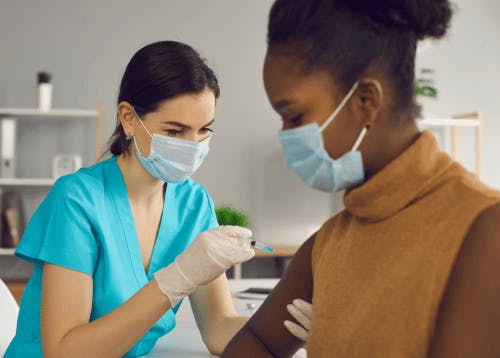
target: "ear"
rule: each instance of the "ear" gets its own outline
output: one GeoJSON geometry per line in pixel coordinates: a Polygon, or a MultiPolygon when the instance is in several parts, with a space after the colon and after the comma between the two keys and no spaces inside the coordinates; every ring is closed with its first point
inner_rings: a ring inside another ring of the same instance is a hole
{"type": "Polygon", "coordinates": [[[380,81],[374,78],[367,77],[362,79],[359,84],[357,92],[358,92],[359,103],[362,116],[365,120],[365,124],[370,126],[374,124],[377,118],[382,106],[384,94],[380,81]]]}
{"type": "Polygon", "coordinates": [[[118,104],[118,111],[117,109],[119,119],[126,135],[132,137],[134,136],[135,128],[136,115],[132,105],[125,101],[123,101],[118,104]]]}

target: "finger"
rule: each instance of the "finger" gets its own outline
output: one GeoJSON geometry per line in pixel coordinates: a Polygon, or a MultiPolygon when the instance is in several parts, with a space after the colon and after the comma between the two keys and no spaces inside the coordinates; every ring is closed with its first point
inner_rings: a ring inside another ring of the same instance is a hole
{"type": "Polygon", "coordinates": [[[287,320],[284,320],[284,325],[289,332],[296,337],[301,340],[305,342],[307,339],[308,333],[306,330],[295,323],[287,320]]]}
{"type": "Polygon", "coordinates": [[[255,251],[252,249],[247,250],[243,251],[242,252],[241,256],[237,261],[236,263],[242,263],[251,259],[255,256],[255,251]]]}
{"type": "Polygon", "coordinates": [[[309,330],[310,328],[310,318],[304,314],[293,305],[290,304],[286,306],[288,311],[305,329],[309,330]]]}
{"type": "Polygon", "coordinates": [[[312,304],[304,300],[300,299],[296,299],[292,302],[295,307],[305,315],[310,318],[311,318],[312,314],[312,304]]]}
{"type": "Polygon", "coordinates": [[[253,235],[252,231],[244,227],[227,225],[225,226],[221,226],[219,227],[221,232],[222,233],[227,236],[235,238],[249,238],[253,235]]]}

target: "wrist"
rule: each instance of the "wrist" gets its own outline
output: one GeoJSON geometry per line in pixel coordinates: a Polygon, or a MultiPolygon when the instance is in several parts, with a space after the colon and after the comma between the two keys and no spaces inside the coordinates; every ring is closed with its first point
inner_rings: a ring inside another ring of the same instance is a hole
{"type": "Polygon", "coordinates": [[[148,286],[151,286],[151,290],[154,294],[155,300],[159,300],[158,301],[161,305],[165,306],[165,310],[167,310],[173,307],[171,302],[169,298],[160,288],[158,283],[156,279],[153,278],[148,284],[148,286]]]}
{"type": "Polygon", "coordinates": [[[158,288],[168,299],[172,308],[184,297],[192,293],[197,287],[197,286],[190,281],[184,274],[175,260],[173,263],[166,267],[161,269],[154,274],[154,277],[158,288]]]}

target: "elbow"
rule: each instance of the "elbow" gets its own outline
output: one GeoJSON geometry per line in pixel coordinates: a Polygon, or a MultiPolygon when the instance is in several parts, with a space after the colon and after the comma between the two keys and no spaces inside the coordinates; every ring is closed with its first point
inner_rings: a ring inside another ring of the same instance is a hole
{"type": "Polygon", "coordinates": [[[217,339],[214,339],[214,337],[206,337],[208,338],[203,337],[203,341],[207,348],[210,353],[210,354],[218,356],[222,354],[228,342],[224,343],[217,339]]]}

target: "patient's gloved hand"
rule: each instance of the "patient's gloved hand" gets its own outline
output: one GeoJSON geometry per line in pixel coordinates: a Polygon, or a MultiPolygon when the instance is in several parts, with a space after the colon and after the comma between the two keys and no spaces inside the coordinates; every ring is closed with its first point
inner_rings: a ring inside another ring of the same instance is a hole
{"type": "Polygon", "coordinates": [[[287,305],[287,309],[294,319],[295,318],[300,325],[288,320],[284,321],[284,324],[288,331],[301,340],[305,342],[307,339],[311,323],[312,308],[312,304],[306,301],[299,299],[295,299],[292,304],[287,305]]]}
{"type": "Polygon", "coordinates": [[[221,226],[214,229],[200,233],[188,248],[178,256],[174,262],[168,266],[157,271],[154,276],[160,289],[170,300],[172,307],[176,305],[180,299],[190,294],[199,286],[207,284],[219,276],[234,265],[248,260],[255,255],[253,248],[243,239],[252,237],[252,232],[246,228],[235,226],[221,226]]]}

